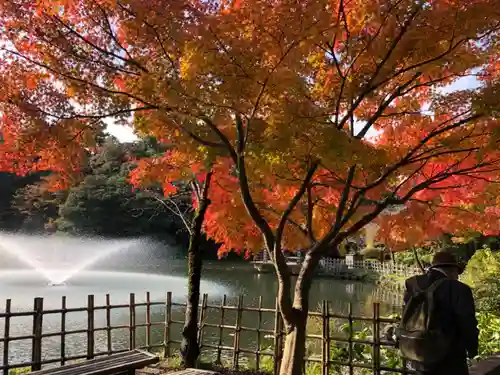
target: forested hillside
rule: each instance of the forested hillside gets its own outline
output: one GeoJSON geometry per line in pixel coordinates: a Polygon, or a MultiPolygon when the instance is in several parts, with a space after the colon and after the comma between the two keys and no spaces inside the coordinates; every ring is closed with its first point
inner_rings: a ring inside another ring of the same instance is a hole
{"type": "MultiPolygon", "coordinates": [[[[68,190],[54,192],[49,190],[45,180],[51,173],[39,173],[23,177],[0,172],[0,229],[6,231],[21,231],[31,233],[47,233],[62,232],[75,235],[89,235],[111,237],[129,237],[146,236],[170,243],[186,245],[188,236],[181,218],[171,210],[175,207],[186,215],[190,216],[190,203],[189,196],[183,195],[171,201],[164,200],[160,189],[140,190],[133,187],[128,181],[129,172],[134,166],[137,160],[163,151],[153,138],[147,138],[135,143],[126,144],[120,143],[112,137],[107,137],[94,153],[89,153],[89,160],[80,182],[68,190]]],[[[207,257],[216,257],[215,244],[206,241],[207,257]]]]}

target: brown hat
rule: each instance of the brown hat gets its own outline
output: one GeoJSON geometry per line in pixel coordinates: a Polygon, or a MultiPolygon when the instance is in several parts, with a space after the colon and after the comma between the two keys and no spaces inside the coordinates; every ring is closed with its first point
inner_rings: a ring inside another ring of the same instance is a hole
{"type": "Polygon", "coordinates": [[[455,255],[450,252],[446,251],[439,251],[434,254],[431,265],[432,268],[439,268],[444,267],[448,268],[451,267],[457,267],[460,273],[464,272],[465,267],[463,264],[459,263],[455,255]]]}

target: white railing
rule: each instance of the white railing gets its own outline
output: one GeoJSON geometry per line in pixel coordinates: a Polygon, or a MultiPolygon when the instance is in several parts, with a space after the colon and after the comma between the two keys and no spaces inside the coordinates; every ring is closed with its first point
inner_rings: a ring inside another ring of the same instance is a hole
{"type": "Polygon", "coordinates": [[[339,271],[343,271],[350,268],[355,269],[371,270],[381,274],[399,274],[405,276],[410,276],[420,274],[421,270],[417,267],[402,265],[403,264],[386,263],[382,263],[378,261],[362,260],[364,261],[354,261],[351,266],[345,259],[323,258],[320,263],[324,273],[334,273],[339,271]]]}
{"type": "MultiPolygon", "coordinates": [[[[364,261],[355,261],[350,264],[344,259],[330,258],[324,258],[320,261],[321,271],[324,274],[334,274],[345,273],[353,269],[371,270],[380,274],[396,274],[404,276],[412,276],[421,273],[421,270],[417,267],[391,263],[382,263],[378,261],[362,260],[364,261]]],[[[270,263],[269,255],[264,251],[254,256],[254,261],[268,263],[270,263]]],[[[301,263],[302,258],[294,256],[290,257],[286,257],[289,263],[301,263]]]]}

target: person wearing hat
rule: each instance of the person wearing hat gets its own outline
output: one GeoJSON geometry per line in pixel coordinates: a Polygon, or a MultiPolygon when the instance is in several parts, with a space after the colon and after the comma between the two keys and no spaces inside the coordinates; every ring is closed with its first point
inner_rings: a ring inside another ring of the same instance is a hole
{"type": "Polygon", "coordinates": [[[449,338],[449,345],[441,359],[431,366],[420,363],[413,363],[418,375],[468,375],[467,358],[473,358],[477,355],[479,331],[477,327],[478,323],[475,314],[475,305],[471,288],[458,280],[465,267],[457,261],[456,257],[450,251],[441,251],[434,254],[431,266],[425,274],[414,276],[405,281],[404,304],[408,304],[411,297],[422,291],[427,290],[432,284],[436,283],[432,292],[434,304],[435,318],[440,330],[449,338]]]}

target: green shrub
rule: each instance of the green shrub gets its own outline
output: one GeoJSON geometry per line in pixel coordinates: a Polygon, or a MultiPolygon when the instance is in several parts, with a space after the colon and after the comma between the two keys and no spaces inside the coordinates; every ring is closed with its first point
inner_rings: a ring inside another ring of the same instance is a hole
{"type": "Polygon", "coordinates": [[[24,374],[28,373],[32,370],[31,369],[30,367],[25,367],[23,368],[19,368],[13,369],[9,371],[9,375],[13,375],[24,374]]]}
{"type": "Polygon", "coordinates": [[[494,314],[487,312],[480,312],[477,314],[478,322],[478,326],[480,331],[479,338],[479,342],[478,359],[486,358],[494,354],[498,354],[500,351],[500,318],[494,314]]]}
{"type": "Polygon", "coordinates": [[[491,251],[489,248],[484,247],[483,249],[477,251],[468,263],[465,271],[461,277],[461,280],[470,286],[473,290],[478,311],[492,313],[500,316],[500,253],[491,251]]]}

